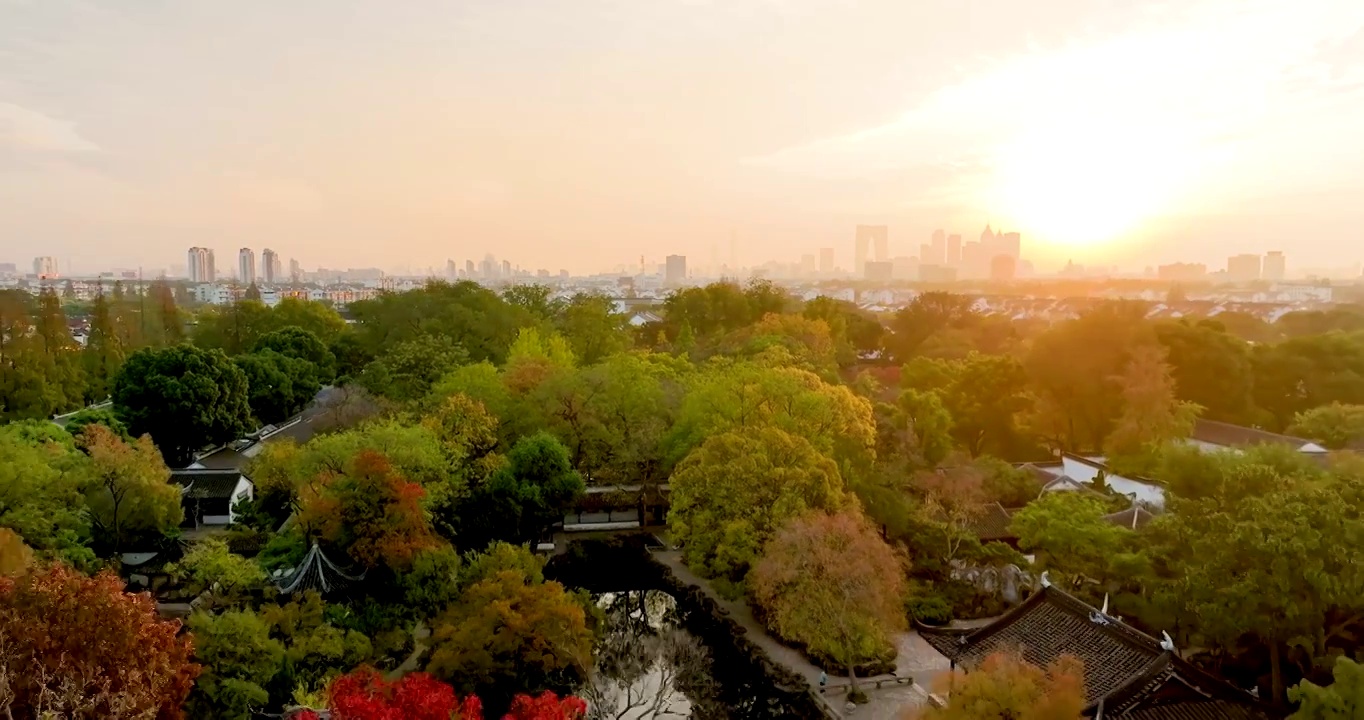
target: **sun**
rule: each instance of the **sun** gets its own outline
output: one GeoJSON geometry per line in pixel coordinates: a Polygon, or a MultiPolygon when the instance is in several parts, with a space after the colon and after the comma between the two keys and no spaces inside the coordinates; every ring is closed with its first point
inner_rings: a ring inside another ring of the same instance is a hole
{"type": "Polygon", "coordinates": [[[1044,243],[1067,246],[1090,246],[1116,242],[1140,230],[1143,224],[1166,211],[1179,198],[1192,172],[1192,153],[1178,134],[1147,123],[1101,121],[1095,118],[1067,118],[1032,127],[1005,144],[998,157],[991,210],[1014,227],[1044,243]]]}

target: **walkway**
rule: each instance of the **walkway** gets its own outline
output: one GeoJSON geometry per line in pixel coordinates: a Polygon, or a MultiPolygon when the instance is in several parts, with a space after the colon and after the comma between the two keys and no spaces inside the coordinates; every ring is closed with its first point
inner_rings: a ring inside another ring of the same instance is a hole
{"type": "MultiPolygon", "coordinates": [[[[931,688],[935,679],[949,667],[948,661],[912,630],[898,635],[897,676],[914,678],[914,685],[885,685],[879,690],[860,679],[858,684],[870,697],[871,702],[848,711],[844,694],[830,689],[826,697],[839,716],[851,720],[900,720],[906,710],[921,706],[926,699],[926,690],[931,688]]],[[[656,551],[652,555],[669,568],[680,581],[700,588],[728,613],[729,617],[745,628],[747,637],[762,648],[770,658],[806,678],[812,688],[817,688],[821,670],[810,662],[801,652],[782,643],[767,633],[745,602],[728,600],[722,597],[705,581],[684,565],[679,550],[656,551]]],[[[830,671],[829,684],[836,687],[846,686],[847,678],[830,671]]]]}

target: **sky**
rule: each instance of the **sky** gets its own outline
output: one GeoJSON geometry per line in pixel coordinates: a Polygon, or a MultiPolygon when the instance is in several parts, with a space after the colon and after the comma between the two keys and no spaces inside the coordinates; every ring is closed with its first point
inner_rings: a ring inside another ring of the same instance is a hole
{"type": "Polygon", "coordinates": [[[1068,261],[1136,267],[1182,259],[1222,267],[1228,254],[1283,249],[1291,267],[1347,265],[1364,259],[1364,2],[1353,0],[605,0],[0,0],[0,260],[27,265],[36,254],[58,256],[64,270],[182,265],[189,245],[210,246],[229,267],[238,247],[270,248],[309,267],[425,268],[493,253],[523,267],[584,272],[685,254],[695,266],[730,258],[731,240],[740,264],[793,260],[827,246],[849,268],[856,223],[888,224],[891,255],[913,255],[937,227],[975,238],[986,225],[1023,232],[1024,253],[1044,272],[1068,261]]]}

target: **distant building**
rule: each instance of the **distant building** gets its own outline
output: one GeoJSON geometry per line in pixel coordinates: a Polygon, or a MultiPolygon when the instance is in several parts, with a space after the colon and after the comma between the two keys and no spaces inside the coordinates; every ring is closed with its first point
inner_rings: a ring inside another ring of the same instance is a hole
{"type": "Polygon", "coordinates": [[[40,279],[51,278],[55,278],[59,276],[58,265],[56,258],[49,256],[34,257],[33,266],[34,275],[40,279]]]}
{"type": "Polygon", "coordinates": [[[1207,275],[1207,269],[1204,264],[1190,263],[1171,263],[1173,264],[1162,265],[1157,268],[1156,272],[1158,280],[1173,282],[1199,282],[1205,280],[1207,275]]]}
{"type": "Polygon", "coordinates": [[[665,261],[665,282],[672,285],[682,284],[687,277],[686,256],[680,255],[668,255],[665,261]]]}
{"type": "Polygon", "coordinates": [[[238,281],[244,285],[249,285],[254,283],[256,279],[255,255],[253,250],[244,247],[239,250],[238,270],[237,277],[238,281]]]}
{"type": "Polygon", "coordinates": [[[282,274],[281,263],[277,253],[269,248],[262,250],[261,263],[261,273],[264,284],[273,284],[277,282],[282,274]]]}
{"type": "Polygon", "coordinates": [[[1276,282],[1284,280],[1286,273],[1286,262],[1285,257],[1282,251],[1271,251],[1266,253],[1263,259],[1263,263],[1261,273],[1263,279],[1276,282]]]}
{"type": "Polygon", "coordinates": [[[820,274],[827,276],[832,274],[835,271],[834,248],[821,248],[819,251],[819,270],[820,274]]]}
{"type": "Polygon", "coordinates": [[[466,260],[465,265],[465,277],[472,280],[477,274],[475,263],[471,260],[466,260]]]}
{"type": "Polygon", "coordinates": [[[921,262],[918,269],[919,279],[922,282],[933,283],[950,283],[956,281],[957,277],[957,269],[940,265],[924,264],[921,262]]]}
{"type": "Polygon", "coordinates": [[[853,271],[855,276],[860,277],[865,276],[865,265],[868,259],[868,250],[874,242],[879,255],[887,252],[888,240],[888,226],[856,225],[854,256],[854,266],[853,271]]]}
{"type": "Polygon", "coordinates": [[[1017,271],[1017,259],[1007,254],[998,254],[991,260],[990,279],[996,282],[1007,282],[1011,281],[1015,278],[1017,271]]]}
{"type": "Polygon", "coordinates": [[[14,275],[18,273],[17,265],[14,263],[0,263],[0,275],[14,275]]]}
{"type": "Polygon", "coordinates": [[[289,261],[290,277],[291,281],[296,283],[299,281],[302,274],[300,263],[295,259],[291,258],[289,261]]]}
{"type": "Polygon", "coordinates": [[[961,264],[962,248],[962,238],[960,234],[952,234],[947,237],[945,263],[951,267],[957,267],[961,264]]]}
{"type": "Polygon", "coordinates": [[[190,247],[187,256],[187,276],[189,281],[197,283],[211,283],[215,281],[215,274],[213,250],[209,248],[199,247],[190,247]]]}
{"type": "Polygon", "coordinates": [[[892,277],[896,280],[914,280],[918,278],[919,274],[919,260],[911,256],[897,256],[891,259],[892,269],[892,277]]]}
{"type": "Polygon", "coordinates": [[[871,281],[887,282],[891,280],[893,276],[893,263],[889,261],[868,261],[864,267],[865,279],[871,281]]]}
{"type": "Polygon", "coordinates": [[[802,277],[811,277],[815,275],[817,270],[817,263],[815,254],[804,254],[801,256],[800,273],[802,277]]]}
{"type": "Polygon", "coordinates": [[[944,265],[946,261],[946,236],[943,230],[936,230],[932,235],[929,243],[922,244],[920,248],[920,259],[921,265],[933,265],[937,266],[944,265]]]}
{"type": "Polygon", "coordinates": [[[501,264],[501,277],[509,280],[512,276],[512,267],[509,260],[503,260],[501,264]]]}
{"type": "Polygon", "coordinates": [[[1259,280],[1261,276],[1261,259],[1259,255],[1253,254],[1242,254],[1227,258],[1227,279],[1233,282],[1248,282],[1259,280]]]}

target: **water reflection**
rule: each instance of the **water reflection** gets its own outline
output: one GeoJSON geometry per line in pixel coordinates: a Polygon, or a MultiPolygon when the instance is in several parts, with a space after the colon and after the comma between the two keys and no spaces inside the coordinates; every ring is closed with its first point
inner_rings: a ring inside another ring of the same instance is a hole
{"type": "Polygon", "coordinates": [[[718,701],[710,654],[697,639],[682,629],[676,601],[667,593],[655,590],[599,594],[597,601],[606,618],[605,632],[596,652],[596,660],[589,683],[582,693],[589,705],[591,720],[649,720],[655,718],[723,718],[728,715],[718,701]]]}

